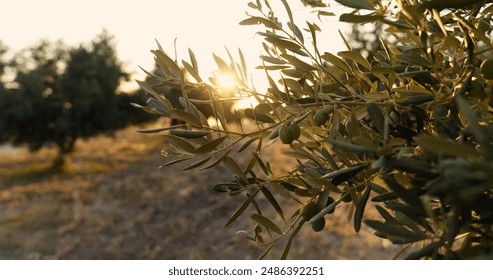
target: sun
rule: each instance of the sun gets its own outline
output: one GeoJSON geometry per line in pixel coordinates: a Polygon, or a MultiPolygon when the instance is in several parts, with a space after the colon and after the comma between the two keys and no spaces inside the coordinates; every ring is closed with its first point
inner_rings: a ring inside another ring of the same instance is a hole
{"type": "Polygon", "coordinates": [[[237,88],[237,82],[235,78],[232,74],[226,73],[216,72],[215,74],[214,72],[214,77],[217,82],[218,86],[227,91],[231,91],[237,88]]]}
{"type": "MultiPolygon", "coordinates": [[[[214,72],[211,80],[215,85],[221,89],[226,92],[233,93],[239,89],[237,78],[233,74],[216,71],[214,72]]],[[[236,102],[234,109],[241,109],[250,108],[254,107],[259,104],[258,100],[253,96],[244,96],[244,98],[236,102]]]]}

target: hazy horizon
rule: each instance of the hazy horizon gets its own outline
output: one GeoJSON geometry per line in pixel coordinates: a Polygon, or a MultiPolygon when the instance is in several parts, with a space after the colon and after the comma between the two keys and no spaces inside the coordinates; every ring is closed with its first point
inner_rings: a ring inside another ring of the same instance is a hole
{"type": "MultiPolygon", "coordinates": [[[[178,58],[188,60],[188,48],[193,50],[203,71],[202,75],[209,75],[211,71],[216,69],[212,56],[213,52],[222,57],[226,56],[225,46],[235,55],[240,47],[251,69],[260,63],[258,57],[262,50],[259,36],[255,36],[256,32],[261,30],[260,26],[239,26],[239,22],[248,17],[245,12],[253,12],[247,5],[248,1],[215,0],[211,1],[168,1],[144,0],[129,4],[112,0],[106,1],[87,0],[84,4],[57,0],[38,1],[21,0],[4,3],[4,13],[0,18],[0,25],[16,27],[5,28],[0,31],[0,40],[8,47],[10,52],[15,52],[30,46],[43,39],[53,41],[60,40],[69,45],[76,45],[91,40],[104,29],[116,38],[118,58],[124,63],[127,70],[137,79],[143,79],[144,73],[138,68],[150,69],[153,65],[153,56],[149,51],[157,47],[155,40],[158,40],[166,51],[174,56],[174,40],[176,39],[178,58]]],[[[299,0],[290,3],[300,28],[309,15],[316,21],[315,15],[311,16],[308,9],[304,8],[299,0]]],[[[343,46],[335,25],[332,35],[328,34],[330,42],[319,39],[323,48],[332,48],[327,51],[335,51],[343,46]],[[331,40],[334,35],[336,40],[331,40]]],[[[285,17],[285,11],[280,1],[272,0],[270,2],[280,18],[285,17]]],[[[129,84],[136,86],[133,81],[129,84]]],[[[326,19],[327,24],[332,24],[326,19]]]]}

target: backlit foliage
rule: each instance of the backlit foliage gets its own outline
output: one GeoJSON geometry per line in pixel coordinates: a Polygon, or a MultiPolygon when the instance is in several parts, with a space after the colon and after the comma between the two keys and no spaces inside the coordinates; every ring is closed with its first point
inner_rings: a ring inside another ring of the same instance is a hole
{"type": "MultiPolygon", "coordinates": [[[[149,133],[168,131],[164,136],[166,143],[163,153],[171,159],[164,165],[183,164],[183,169],[203,170],[222,164],[230,168],[235,175],[231,181],[213,185],[215,191],[245,196],[244,202],[225,224],[248,215],[246,209],[255,210],[250,216],[257,224],[246,236],[265,247],[265,256],[278,240],[287,239],[282,259],[287,257],[290,247],[301,227],[310,225],[318,232],[330,214],[341,209],[350,209],[348,215],[357,233],[363,223],[374,229],[376,235],[397,244],[417,244],[400,256],[413,259],[435,259],[492,258],[493,180],[492,70],[487,67],[492,55],[491,29],[493,6],[487,1],[459,0],[454,1],[394,0],[336,0],[350,9],[339,20],[355,24],[379,24],[383,26],[380,48],[370,59],[350,49],[336,53],[330,53],[318,48],[317,35],[322,29],[331,27],[303,21],[295,22],[287,1],[282,0],[284,11],[273,11],[267,0],[248,3],[249,17],[239,25],[259,25],[258,35],[264,38],[260,67],[264,69],[270,86],[266,92],[257,92],[251,84],[241,51],[224,59],[214,55],[219,72],[233,76],[237,86],[225,90],[212,78],[208,81],[199,76],[198,63],[191,50],[189,61],[171,59],[161,48],[153,52],[161,71],[156,84],[139,83],[151,96],[143,108],[154,113],[183,121],[186,125],[142,131],[149,133]],[[295,169],[280,175],[273,174],[270,167],[278,163],[266,161],[262,147],[269,141],[280,141],[290,149],[286,154],[299,162],[295,169]],[[252,97],[259,101],[257,106],[234,112],[237,120],[234,126],[227,122],[223,102],[252,97]],[[184,109],[177,109],[158,92],[169,85],[180,86],[184,93],[181,100],[184,109]],[[215,111],[215,120],[212,125],[197,107],[198,103],[207,103],[215,111]],[[280,195],[300,203],[295,213],[286,213],[287,208],[278,202],[280,195]],[[365,219],[365,209],[371,199],[382,218],[374,220],[365,219]],[[269,202],[279,217],[269,217],[256,201],[262,196],[269,202]],[[206,100],[194,100],[187,97],[187,91],[199,89],[212,97],[206,100]],[[236,161],[237,155],[249,158],[244,165],[236,161]],[[287,16],[287,23],[278,19],[277,12],[287,16]],[[255,125],[244,126],[244,119],[251,120],[255,125]],[[350,208],[337,208],[348,203],[350,208]],[[249,145],[257,148],[250,152],[249,145]]],[[[331,7],[322,1],[302,1],[318,10],[319,16],[332,16],[331,7]]]]}

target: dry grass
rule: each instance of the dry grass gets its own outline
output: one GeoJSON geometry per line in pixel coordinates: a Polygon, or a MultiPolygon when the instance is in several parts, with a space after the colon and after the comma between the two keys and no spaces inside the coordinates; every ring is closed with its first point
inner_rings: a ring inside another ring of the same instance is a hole
{"type": "MultiPolygon", "coordinates": [[[[235,232],[253,228],[254,224],[245,216],[232,225],[224,228],[224,224],[242,201],[242,197],[231,197],[213,192],[209,187],[212,183],[231,178],[231,173],[222,167],[202,172],[180,172],[177,167],[157,168],[165,161],[160,155],[160,136],[136,134],[133,128],[118,132],[115,137],[97,137],[88,141],[79,141],[75,152],[64,170],[51,170],[51,159],[55,158],[56,152],[51,149],[44,149],[34,154],[23,151],[1,155],[0,164],[0,259],[249,259],[256,259],[264,250],[235,232]]],[[[356,235],[343,213],[327,219],[327,229],[320,233],[313,233],[308,226],[303,228],[292,249],[290,259],[389,259],[400,249],[373,236],[367,227],[356,235]]],[[[282,147],[274,145],[268,159],[277,168],[276,173],[287,169],[286,159],[281,157],[279,151],[282,147]]],[[[272,258],[279,258],[283,248],[279,245],[268,255],[272,258]]],[[[370,211],[367,215],[376,215],[370,211]]]]}

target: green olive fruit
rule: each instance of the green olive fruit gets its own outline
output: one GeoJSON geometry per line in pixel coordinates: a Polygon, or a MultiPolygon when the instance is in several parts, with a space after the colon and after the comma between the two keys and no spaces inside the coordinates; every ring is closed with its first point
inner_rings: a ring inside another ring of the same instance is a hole
{"type": "Polygon", "coordinates": [[[334,105],[327,105],[322,108],[323,112],[327,114],[331,114],[334,110],[335,109],[334,105]]]}
{"type": "Polygon", "coordinates": [[[311,228],[312,226],[313,231],[318,232],[324,229],[326,220],[322,217],[323,218],[318,219],[311,223],[311,228]]]}
{"type": "Polygon", "coordinates": [[[366,188],[366,184],[360,184],[356,186],[355,189],[356,192],[363,192],[366,188]]]}
{"type": "Polygon", "coordinates": [[[491,58],[484,60],[480,66],[480,71],[484,78],[489,80],[493,80],[493,59],[491,58]]]}
{"type": "Polygon", "coordinates": [[[350,193],[348,192],[344,192],[342,195],[342,201],[345,202],[350,202],[352,201],[352,197],[350,193]]]}
{"type": "MultiPolygon", "coordinates": [[[[332,197],[328,197],[326,204],[325,208],[326,207],[327,207],[334,202],[335,202],[335,199],[332,197]]],[[[328,214],[330,214],[334,213],[335,209],[335,208],[330,211],[326,213],[328,214]]]]}
{"type": "Polygon", "coordinates": [[[475,80],[471,81],[471,84],[468,90],[468,95],[474,98],[484,98],[484,93],[483,84],[478,80],[475,80]]]}
{"type": "Polygon", "coordinates": [[[316,203],[312,201],[305,205],[302,210],[302,215],[305,220],[309,220],[314,216],[320,212],[320,209],[316,203]]]}
{"type": "Polygon", "coordinates": [[[290,130],[291,129],[293,136],[294,140],[297,140],[300,136],[301,132],[300,128],[298,124],[293,124],[295,123],[289,125],[290,130]]]}
{"type": "Polygon", "coordinates": [[[313,118],[314,122],[314,123],[316,126],[320,126],[324,124],[329,119],[329,115],[323,111],[323,109],[316,111],[313,118]]]}
{"type": "Polygon", "coordinates": [[[279,138],[280,138],[282,143],[286,144],[290,144],[292,143],[294,139],[293,132],[289,126],[284,126],[280,128],[279,133],[279,138]]]}

